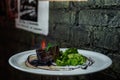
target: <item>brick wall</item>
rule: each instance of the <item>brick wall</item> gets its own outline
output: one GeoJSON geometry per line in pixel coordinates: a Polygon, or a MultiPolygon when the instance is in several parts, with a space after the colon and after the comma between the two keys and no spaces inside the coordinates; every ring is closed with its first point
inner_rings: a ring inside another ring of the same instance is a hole
{"type": "Polygon", "coordinates": [[[112,80],[119,79],[120,71],[119,67],[120,65],[119,61],[118,63],[120,56],[120,32],[120,21],[119,23],[120,17],[119,18],[120,12],[119,10],[120,6],[120,1],[118,0],[88,0],[88,2],[52,2],[50,5],[50,31],[49,36],[51,36],[59,43],[61,47],[75,47],[84,49],[88,49],[100,52],[109,56],[113,61],[113,63],[111,67],[106,70],[95,74],[89,75],[89,79],[94,80],[100,80],[104,78],[104,79],[109,80],[107,79],[112,80]]]}
{"type": "MultiPolygon", "coordinates": [[[[49,34],[50,35],[46,36],[35,34],[25,31],[14,28],[14,24],[11,24],[12,21],[6,18],[2,20],[1,24],[0,31],[1,40],[0,44],[0,48],[4,48],[1,51],[5,57],[7,56],[6,62],[11,55],[12,55],[18,52],[35,48],[38,48],[41,41],[44,37],[48,42],[54,43],[58,43],[60,47],[75,47],[77,48],[90,50],[97,51],[109,56],[113,61],[113,63],[111,67],[103,71],[83,76],[76,76],[67,78],[65,77],[62,79],[67,80],[65,79],[73,80],[77,80],[81,79],[86,80],[100,80],[104,78],[104,80],[116,80],[120,79],[120,67],[119,69],[120,64],[119,59],[120,61],[120,25],[120,21],[119,23],[120,17],[120,1],[118,0],[88,0],[88,2],[50,2],[50,12],[49,16],[50,20],[49,21],[49,34]],[[2,23],[6,23],[7,24],[2,24],[2,23]]],[[[13,76],[14,74],[15,73],[8,69],[9,70],[8,75],[12,75],[11,80],[18,78],[21,79],[29,80],[37,76],[32,76],[29,74],[16,71],[17,75],[13,76]],[[21,77],[20,74],[26,74],[26,77],[25,75],[21,77]]],[[[47,80],[49,80],[49,78],[47,78],[43,77],[38,79],[43,80],[43,78],[47,80]]],[[[0,62],[4,62],[1,60],[5,60],[2,57],[0,62]]]]}

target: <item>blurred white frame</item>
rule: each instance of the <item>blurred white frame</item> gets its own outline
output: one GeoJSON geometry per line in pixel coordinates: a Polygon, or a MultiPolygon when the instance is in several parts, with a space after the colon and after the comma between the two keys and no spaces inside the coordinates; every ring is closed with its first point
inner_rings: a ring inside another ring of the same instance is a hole
{"type": "Polygon", "coordinates": [[[20,19],[20,2],[18,2],[18,18],[16,20],[16,27],[24,30],[39,34],[48,35],[49,31],[48,33],[49,29],[49,1],[42,1],[38,0],[38,14],[37,12],[38,16],[37,14],[38,18],[37,22],[33,22],[28,20],[24,20],[20,19]]]}

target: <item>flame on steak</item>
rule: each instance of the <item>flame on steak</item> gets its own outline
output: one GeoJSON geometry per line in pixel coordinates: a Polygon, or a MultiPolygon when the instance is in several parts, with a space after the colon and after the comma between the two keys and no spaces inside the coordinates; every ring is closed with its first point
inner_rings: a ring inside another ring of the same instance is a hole
{"type": "Polygon", "coordinates": [[[46,42],[44,38],[41,43],[41,47],[43,51],[46,47],[46,42]]]}

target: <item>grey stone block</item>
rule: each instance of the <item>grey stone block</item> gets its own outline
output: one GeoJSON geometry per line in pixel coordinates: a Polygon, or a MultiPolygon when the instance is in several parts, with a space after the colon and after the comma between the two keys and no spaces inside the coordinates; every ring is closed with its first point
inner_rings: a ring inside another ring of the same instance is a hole
{"type": "Polygon", "coordinates": [[[72,26],[68,25],[55,25],[53,31],[52,30],[50,35],[57,39],[59,40],[57,41],[62,41],[60,40],[64,41],[68,41],[70,36],[69,37],[70,31],[70,27],[72,26]]]}
{"type": "Polygon", "coordinates": [[[86,7],[90,7],[95,5],[95,2],[91,0],[86,1],[84,2],[85,1],[81,2],[75,2],[77,1],[73,2],[73,6],[78,8],[82,8],[81,9],[86,7]]]}
{"type": "Polygon", "coordinates": [[[108,26],[111,27],[120,27],[120,12],[117,12],[117,13],[113,18],[109,20],[108,26]]]}
{"type": "Polygon", "coordinates": [[[51,10],[50,13],[50,17],[49,15],[50,21],[50,23],[56,23],[69,24],[73,24],[75,21],[75,16],[76,12],[72,11],[56,10],[51,10]]]}
{"type": "Polygon", "coordinates": [[[100,27],[96,27],[94,30],[94,46],[97,47],[98,47],[111,50],[118,50],[119,48],[119,43],[118,45],[119,41],[119,38],[117,30],[113,28],[100,27]]]}
{"type": "Polygon", "coordinates": [[[53,9],[65,8],[69,8],[69,3],[71,2],[67,1],[58,1],[60,2],[56,1],[52,1],[54,2],[50,2],[50,8],[53,9]]]}
{"type": "Polygon", "coordinates": [[[77,27],[73,26],[75,27],[71,28],[70,37],[70,41],[71,45],[78,47],[85,46],[89,44],[90,42],[90,40],[89,35],[90,35],[88,31],[86,31],[86,28],[77,27]]]}
{"type": "Polygon", "coordinates": [[[104,0],[105,5],[120,5],[120,0],[104,0]]]}
{"type": "Polygon", "coordinates": [[[95,8],[100,7],[109,6],[109,7],[113,5],[119,6],[120,5],[120,1],[118,0],[89,0],[86,2],[74,2],[75,6],[78,7],[82,7],[80,8],[84,7],[95,8]]]}
{"type": "Polygon", "coordinates": [[[108,19],[108,15],[107,15],[105,10],[81,10],[79,13],[79,24],[92,25],[105,26],[107,25],[108,19]]]}

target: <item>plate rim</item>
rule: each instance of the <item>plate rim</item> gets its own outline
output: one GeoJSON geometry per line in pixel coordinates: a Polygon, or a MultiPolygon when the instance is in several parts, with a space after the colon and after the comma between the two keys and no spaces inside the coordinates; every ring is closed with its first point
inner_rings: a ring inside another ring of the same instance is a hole
{"type": "MultiPolygon", "coordinates": [[[[85,74],[91,74],[92,73],[98,72],[101,71],[107,68],[110,67],[111,64],[112,64],[112,61],[111,58],[110,58],[107,56],[105,54],[99,53],[100,52],[90,51],[90,50],[78,49],[78,51],[89,52],[96,54],[96,53],[105,57],[109,60],[109,64],[107,66],[101,69],[99,69],[95,71],[92,71],[87,73],[83,73],[82,74],[80,73],[78,74],[77,72],[76,74],[67,74],[60,71],[59,71],[59,73],[55,74],[52,73],[52,74],[49,73],[39,73],[39,72],[28,71],[30,70],[25,69],[18,66],[16,66],[13,64],[12,59],[14,58],[17,56],[24,54],[24,55],[26,54],[27,55],[27,54],[30,54],[34,52],[34,54],[36,49],[33,50],[27,50],[27,51],[20,52],[13,55],[9,58],[8,63],[9,63],[9,65],[11,65],[11,67],[12,67],[18,70],[20,70],[20,71],[27,72],[27,73],[32,73],[32,74],[39,74],[39,75],[52,75],[52,76],[69,76],[72,75],[72,76],[76,76],[76,75],[85,75],[85,74]]],[[[60,50],[64,50],[68,48],[60,48],[60,50]]],[[[50,71],[46,71],[46,72],[50,72],[50,71]]],[[[67,71],[67,72],[70,72],[70,71],[67,71]]],[[[55,73],[56,71],[54,71],[55,73]]],[[[33,70],[35,70],[33,69],[33,70]]],[[[40,69],[39,69],[40,70],[40,69]]],[[[42,69],[41,69],[42,70],[42,69]]],[[[44,70],[43,70],[44,71],[44,70]]],[[[53,71],[52,71],[53,72],[53,71]]],[[[58,72],[58,71],[57,71],[58,72]]]]}

